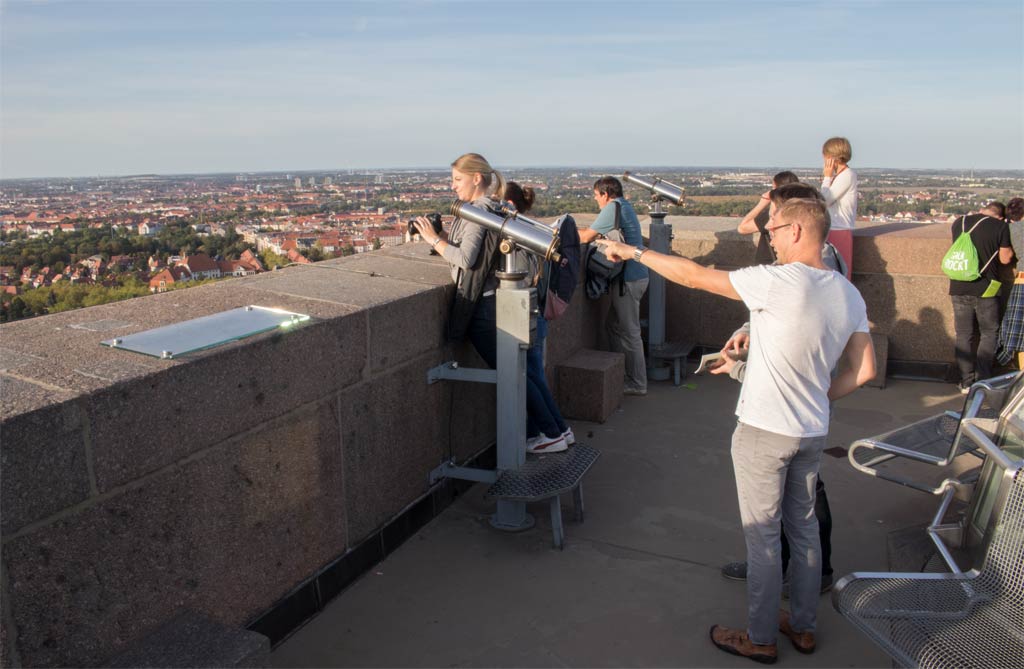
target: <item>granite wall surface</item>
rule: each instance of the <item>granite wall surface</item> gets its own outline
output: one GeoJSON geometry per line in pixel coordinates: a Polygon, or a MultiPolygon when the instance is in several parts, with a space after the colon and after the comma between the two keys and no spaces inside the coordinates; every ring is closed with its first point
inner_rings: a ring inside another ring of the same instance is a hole
{"type": "MultiPolygon", "coordinates": [[[[426,384],[427,369],[448,359],[479,365],[472,347],[445,344],[444,325],[451,288],[447,267],[422,243],[0,326],[0,603],[0,662],[5,666],[86,666],[102,663],[185,608],[227,625],[246,626],[296,586],[429,492],[426,474],[450,454],[462,460],[494,443],[494,389],[476,384],[426,384]],[[105,347],[99,341],[252,304],[310,314],[314,320],[300,328],[260,335],[166,361],[105,347]]],[[[952,358],[952,320],[938,261],[948,244],[944,231],[917,228],[858,231],[854,275],[877,328],[890,335],[890,357],[933,362],[952,358]]],[[[743,305],[670,285],[667,298],[667,337],[718,346],[746,316],[743,305]]],[[[582,348],[599,348],[604,338],[598,323],[608,304],[576,296],[567,315],[552,324],[548,347],[549,378],[555,391],[554,367],[582,348]]],[[[752,242],[727,230],[689,230],[677,219],[673,250],[726,270],[753,262],[752,242]]]]}

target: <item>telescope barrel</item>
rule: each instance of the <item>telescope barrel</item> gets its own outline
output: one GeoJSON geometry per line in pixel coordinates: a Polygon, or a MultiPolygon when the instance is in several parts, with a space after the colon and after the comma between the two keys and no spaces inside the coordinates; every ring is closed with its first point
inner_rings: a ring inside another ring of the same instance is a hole
{"type": "Polygon", "coordinates": [[[663,199],[673,204],[680,205],[683,203],[684,195],[682,188],[663,180],[656,176],[649,178],[636,176],[627,171],[623,174],[623,178],[627,181],[651,191],[654,195],[663,199]]]}
{"type": "Polygon", "coordinates": [[[523,249],[545,259],[560,263],[561,257],[557,251],[559,242],[557,232],[549,226],[514,212],[503,216],[465,201],[454,200],[449,211],[454,216],[473,222],[497,233],[502,237],[510,239],[523,249]]]}

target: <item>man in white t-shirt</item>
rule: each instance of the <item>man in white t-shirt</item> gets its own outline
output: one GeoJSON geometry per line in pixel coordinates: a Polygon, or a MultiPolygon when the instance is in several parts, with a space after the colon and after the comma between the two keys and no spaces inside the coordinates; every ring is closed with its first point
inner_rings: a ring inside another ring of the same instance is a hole
{"type": "Polygon", "coordinates": [[[691,260],[609,241],[598,241],[611,259],[631,258],[676,283],[745,302],[751,313],[751,344],[744,381],[736,411],[738,422],[732,441],[732,455],[747,549],[748,625],[746,631],[715,625],[710,630],[712,642],[722,650],[765,663],[775,662],[777,630],[783,632],[799,652],[812,653],[821,575],[819,532],[813,510],[815,482],[828,430],[829,402],[845,396],[875,376],[875,365],[864,301],[849,280],[822,264],[821,250],[829,229],[829,216],[824,202],[800,198],[787,201],[776,210],[767,227],[779,264],[755,266],[729,272],[702,267],[691,260]],[[778,615],[782,588],[780,525],[782,518],[791,548],[790,573],[791,615],[778,615]],[[840,371],[833,379],[831,372],[841,360],[840,371]]]}

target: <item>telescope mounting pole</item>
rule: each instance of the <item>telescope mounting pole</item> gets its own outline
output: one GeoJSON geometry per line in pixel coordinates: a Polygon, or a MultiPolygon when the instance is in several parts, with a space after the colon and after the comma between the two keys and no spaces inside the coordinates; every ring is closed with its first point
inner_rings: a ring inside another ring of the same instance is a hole
{"type": "MultiPolygon", "coordinates": [[[[516,266],[515,244],[508,238],[502,240],[500,248],[505,257],[502,271],[495,272],[500,284],[496,291],[496,315],[497,385],[496,391],[497,467],[499,471],[520,469],[525,462],[526,427],[527,415],[526,408],[527,352],[535,336],[537,303],[536,291],[526,284],[527,272],[516,266]]],[[[534,526],[534,519],[526,510],[526,503],[497,499],[495,514],[489,520],[493,527],[508,531],[522,531],[534,526]]]]}
{"type": "MultiPolygon", "coordinates": [[[[665,279],[659,274],[650,271],[648,290],[648,340],[649,350],[653,352],[665,343],[665,304],[666,288],[665,279]]],[[[662,206],[662,198],[656,194],[652,199],[649,230],[649,248],[657,252],[666,254],[670,252],[672,233],[672,228],[664,222],[667,215],[662,206]]],[[[652,355],[648,357],[648,379],[661,381],[668,380],[670,373],[670,367],[660,363],[660,359],[652,355]]]]}

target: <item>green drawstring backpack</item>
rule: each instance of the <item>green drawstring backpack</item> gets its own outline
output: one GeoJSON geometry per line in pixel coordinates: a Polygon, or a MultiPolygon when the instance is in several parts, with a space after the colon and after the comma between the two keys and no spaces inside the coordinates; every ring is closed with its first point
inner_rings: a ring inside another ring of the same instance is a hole
{"type": "Polygon", "coordinates": [[[980,278],[981,274],[998,254],[998,250],[980,270],[977,250],[972,241],[970,235],[977,226],[989,217],[984,217],[975,223],[970,230],[964,231],[966,215],[961,220],[962,231],[942,258],[942,270],[949,278],[956,281],[971,282],[980,278]]]}

